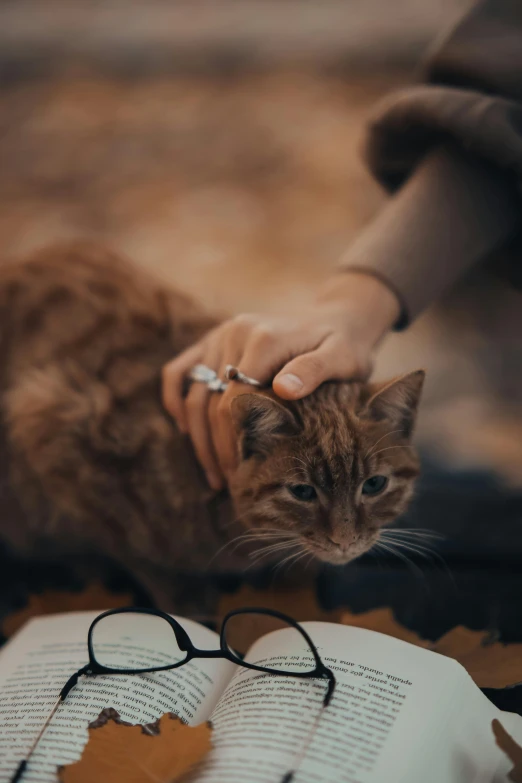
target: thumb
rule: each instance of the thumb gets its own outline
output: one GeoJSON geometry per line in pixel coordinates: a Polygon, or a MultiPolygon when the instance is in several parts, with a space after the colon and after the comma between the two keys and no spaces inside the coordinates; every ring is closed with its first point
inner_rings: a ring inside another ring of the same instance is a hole
{"type": "Polygon", "coordinates": [[[311,352],[300,355],[286,364],[274,379],[272,386],[276,394],[282,398],[290,400],[302,398],[312,393],[325,381],[346,379],[347,380],[359,379],[368,375],[368,368],[363,368],[353,355],[343,357],[339,345],[335,351],[333,341],[311,352]]]}

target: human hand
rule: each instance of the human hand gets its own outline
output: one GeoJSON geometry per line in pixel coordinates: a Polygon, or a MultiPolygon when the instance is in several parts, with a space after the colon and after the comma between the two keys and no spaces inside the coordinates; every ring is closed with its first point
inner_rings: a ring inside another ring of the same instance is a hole
{"type": "Polygon", "coordinates": [[[239,368],[241,372],[265,385],[271,381],[274,392],[283,399],[293,400],[305,397],[326,380],[365,379],[371,373],[374,348],[398,319],[400,308],[397,298],[385,284],[369,275],[352,272],[343,272],[332,277],[321,289],[312,306],[298,317],[274,317],[250,315],[240,315],[224,322],[165,366],[163,372],[163,400],[165,408],[175,419],[181,432],[189,434],[197,456],[213,489],[220,490],[237,462],[237,442],[230,415],[230,403],[233,396],[244,392],[245,386],[231,381],[224,393],[211,392],[204,383],[193,383],[185,398],[183,392],[186,376],[195,364],[201,363],[216,371],[220,378],[224,378],[225,367],[229,364],[239,368]]]}

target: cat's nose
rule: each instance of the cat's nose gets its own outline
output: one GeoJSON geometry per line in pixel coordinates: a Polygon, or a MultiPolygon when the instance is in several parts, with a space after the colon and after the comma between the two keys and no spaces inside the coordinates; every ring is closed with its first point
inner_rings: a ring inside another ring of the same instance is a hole
{"type": "Polygon", "coordinates": [[[327,536],[328,541],[335,546],[340,547],[344,546],[343,545],[343,541],[341,536],[337,536],[333,535],[335,536],[327,536]]]}
{"type": "Polygon", "coordinates": [[[334,533],[327,537],[328,541],[345,555],[355,543],[355,537],[350,537],[348,538],[346,534],[339,533],[339,534],[334,533]]]}

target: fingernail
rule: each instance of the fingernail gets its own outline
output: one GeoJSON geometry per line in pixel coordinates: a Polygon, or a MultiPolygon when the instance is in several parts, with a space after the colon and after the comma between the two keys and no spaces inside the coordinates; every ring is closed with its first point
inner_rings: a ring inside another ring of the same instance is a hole
{"type": "Polygon", "coordinates": [[[277,377],[278,384],[284,386],[285,389],[290,392],[297,392],[301,391],[303,387],[303,383],[301,379],[297,376],[293,374],[286,374],[277,377]]]}

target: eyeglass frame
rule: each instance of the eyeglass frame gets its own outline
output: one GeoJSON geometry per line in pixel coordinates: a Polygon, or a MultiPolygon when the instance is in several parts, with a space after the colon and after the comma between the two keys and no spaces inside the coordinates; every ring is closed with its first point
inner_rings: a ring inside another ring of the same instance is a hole
{"type": "Polygon", "coordinates": [[[197,658],[223,658],[246,668],[268,674],[297,677],[311,679],[318,678],[327,679],[329,683],[324,706],[327,706],[332,697],[336,682],[334,674],[322,661],[314,643],[304,628],[293,618],[278,611],[259,607],[248,607],[230,611],[223,619],[221,625],[219,650],[201,650],[193,644],[187,632],[177,620],[161,610],[135,607],[124,607],[105,611],[94,619],[90,626],[88,634],[88,643],[89,664],[80,671],[86,675],[109,674],[122,674],[135,675],[175,669],[197,658]],[[134,669],[126,669],[109,667],[99,663],[94,652],[93,633],[97,624],[106,617],[127,613],[142,614],[160,617],[172,627],[179,649],[188,653],[182,661],[162,666],[134,669]],[[241,654],[231,652],[226,640],[226,625],[231,618],[243,614],[257,614],[275,617],[291,626],[303,636],[313,654],[316,666],[314,670],[303,672],[282,671],[246,662],[241,654]]]}
{"type": "MultiPolygon", "coordinates": [[[[105,611],[96,617],[89,626],[87,641],[89,663],[73,674],[62,688],[57,701],[25,758],[21,760],[9,783],[18,783],[25,772],[29,760],[51,721],[58,708],[78,681],[81,676],[112,675],[116,674],[129,676],[176,669],[197,658],[215,659],[222,658],[248,669],[270,675],[295,677],[303,679],[324,679],[328,681],[327,691],[323,700],[322,710],[328,706],[333,696],[337,684],[335,675],[322,661],[314,643],[304,628],[293,618],[278,611],[261,607],[249,607],[233,610],[227,613],[223,619],[221,625],[219,650],[201,650],[192,643],[188,634],[179,622],[162,610],[137,607],[123,607],[105,611]],[[109,667],[99,663],[95,656],[92,637],[95,626],[103,619],[113,615],[126,613],[141,614],[159,617],[167,621],[173,630],[179,649],[187,652],[186,658],[173,664],[142,669],[126,669],[109,667]],[[314,671],[304,672],[281,671],[245,662],[243,654],[231,652],[226,642],[225,634],[226,624],[232,617],[249,613],[275,617],[298,631],[306,641],[314,657],[316,665],[314,671]]],[[[285,775],[283,779],[284,783],[291,782],[295,769],[285,775]]]]}

